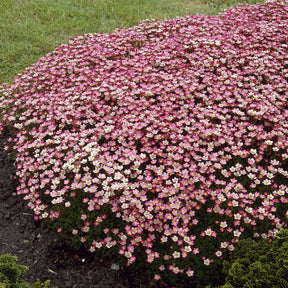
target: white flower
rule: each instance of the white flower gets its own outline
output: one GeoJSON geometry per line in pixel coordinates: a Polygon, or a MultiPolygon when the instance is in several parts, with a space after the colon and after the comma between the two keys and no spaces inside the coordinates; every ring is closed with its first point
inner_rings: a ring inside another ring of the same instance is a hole
{"type": "Polygon", "coordinates": [[[145,210],[144,215],[147,219],[152,219],[153,217],[153,216],[150,212],[146,211],[145,210]]]}
{"type": "Polygon", "coordinates": [[[48,213],[46,212],[45,211],[42,215],[42,218],[47,218],[48,217],[48,213]]]}
{"type": "Polygon", "coordinates": [[[249,173],[247,176],[251,179],[255,179],[256,177],[256,175],[252,173],[249,173]]]}
{"type": "Polygon", "coordinates": [[[220,223],[220,227],[225,228],[228,226],[227,222],[225,221],[220,223]]]}
{"type": "Polygon", "coordinates": [[[227,248],[228,244],[227,242],[221,242],[220,248],[224,249],[227,248]]]}
{"type": "Polygon", "coordinates": [[[67,207],[71,206],[71,204],[68,200],[66,203],[65,201],[65,206],[67,207]]]}
{"type": "Polygon", "coordinates": [[[271,183],[272,182],[268,179],[265,179],[263,182],[264,185],[270,185],[271,183]]]}
{"type": "Polygon", "coordinates": [[[185,246],[184,250],[188,253],[192,251],[192,250],[191,246],[185,246]]]}
{"type": "Polygon", "coordinates": [[[222,250],[221,252],[220,250],[215,253],[215,254],[217,257],[221,257],[222,255],[222,250]]]}
{"type": "Polygon", "coordinates": [[[258,210],[259,213],[262,214],[265,212],[265,208],[261,207],[259,207],[258,210]]]}
{"type": "Polygon", "coordinates": [[[172,255],[175,259],[178,258],[180,258],[180,254],[181,256],[180,252],[174,251],[172,255]]]}
{"type": "Polygon", "coordinates": [[[237,207],[239,203],[237,202],[239,201],[233,200],[232,203],[233,207],[237,207]]]}
{"type": "Polygon", "coordinates": [[[185,273],[189,276],[187,277],[192,277],[194,275],[194,271],[189,270],[185,273]]]}
{"type": "Polygon", "coordinates": [[[209,266],[210,264],[210,260],[208,259],[204,259],[204,265],[209,266]]]}
{"type": "Polygon", "coordinates": [[[209,228],[205,230],[205,235],[207,236],[211,236],[213,232],[213,230],[209,228]]]}
{"type": "Polygon", "coordinates": [[[239,220],[242,218],[241,214],[237,213],[234,215],[234,219],[239,220]]]}
{"type": "Polygon", "coordinates": [[[222,202],[226,201],[226,197],[225,199],[224,194],[223,196],[222,194],[218,196],[218,199],[222,202]]]}
{"type": "Polygon", "coordinates": [[[178,238],[175,234],[172,238],[172,239],[174,242],[178,241],[178,238]]]}
{"type": "Polygon", "coordinates": [[[228,246],[229,251],[233,251],[235,248],[232,244],[228,246]]]}
{"type": "Polygon", "coordinates": [[[251,220],[249,217],[245,217],[244,220],[245,223],[248,224],[252,221],[251,220]]]}
{"type": "Polygon", "coordinates": [[[241,234],[241,232],[239,230],[235,230],[233,233],[235,237],[239,237],[241,234]]]}
{"type": "Polygon", "coordinates": [[[168,238],[169,237],[163,236],[162,235],[161,240],[163,243],[167,242],[168,238]]]}

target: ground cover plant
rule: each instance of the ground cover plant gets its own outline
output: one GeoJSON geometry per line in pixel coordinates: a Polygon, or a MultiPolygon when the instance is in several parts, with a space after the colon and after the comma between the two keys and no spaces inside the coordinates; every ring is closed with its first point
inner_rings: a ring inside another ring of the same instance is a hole
{"type": "Polygon", "coordinates": [[[74,247],[85,246],[91,251],[102,251],[104,255],[119,255],[119,263],[145,268],[156,280],[162,279],[180,285],[202,285],[220,282],[218,269],[241,237],[270,237],[287,225],[288,107],[288,56],[287,40],[288,4],[282,1],[268,1],[263,4],[236,6],[216,16],[193,15],[163,21],[147,20],[132,28],[116,29],[113,33],[79,35],[68,43],[60,46],[16,77],[13,84],[1,86],[1,102],[2,130],[9,128],[15,135],[13,148],[16,153],[17,174],[20,182],[18,190],[35,214],[35,219],[49,222],[74,247]]]}

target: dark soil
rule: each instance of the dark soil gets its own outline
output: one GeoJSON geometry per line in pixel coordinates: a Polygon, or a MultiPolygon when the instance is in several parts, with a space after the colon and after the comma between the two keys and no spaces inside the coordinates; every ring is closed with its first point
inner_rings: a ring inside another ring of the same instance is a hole
{"type": "MultiPolygon", "coordinates": [[[[21,196],[17,196],[16,189],[18,183],[15,177],[15,166],[13,160],[9,159],[7,151],[4,150],[5,137],[0,139],[0,254],[10,254],[18,258],[18,264],[24,265],[29,267],[26,280],[31,284],[37,281],[37,277],[42,281],[50,279],[51,283],[50,287],[56,286],[59,288],[106,288],[141,288],[160,287],[160,285],[148,280],[145,275],[127,268],[123,268],[119,270],[112,270],[111,267],[113,260],[107,260],[99,258],[96,254],[85,250],[76,251],[69,248],[59,237],[51,231],[44,228],[34,220],[32,211],[26,206],[26,203],[21,196]]],[[[164,283],[161,287],[167,287],[164,283]]]]}

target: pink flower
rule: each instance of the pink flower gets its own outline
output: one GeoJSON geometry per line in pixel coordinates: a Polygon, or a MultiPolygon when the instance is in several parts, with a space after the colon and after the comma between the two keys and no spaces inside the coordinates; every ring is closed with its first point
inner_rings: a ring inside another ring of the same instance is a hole
{"type": "Polygon", "coordinates": [[[162,277],[158,274],[155,274],[153,278],[156,280],[160,280],[161,278],[162,277]]]}
{"type": "Polygon", "coordinates": [[[194,271],[190,270],[190,267],[186,272],[187,276],[190,277],[194,276],[194,271]]]}

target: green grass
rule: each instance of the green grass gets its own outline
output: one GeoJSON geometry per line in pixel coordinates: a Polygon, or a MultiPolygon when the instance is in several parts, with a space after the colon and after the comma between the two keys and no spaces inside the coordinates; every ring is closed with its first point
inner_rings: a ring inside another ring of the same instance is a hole
{"type": "Polygon", "coordinates": [[[138,24],[141,20],[155,18],[159,20],[175,18],[177,16],[193,15],[194,13],[216,15],[224,9],[242,2],[247,2],[253,4],[260,2],[264,2],[264,0],[246,0],[241,1],[231,0],[2,0],[0,7],[0,84],[3,82],[11,83],[16,75],[45,55],[54,49],[57,44],[66,42],[77,34],[90,33],[102,33],[111,32],[118,28],[127,28],[138,24]]]}

